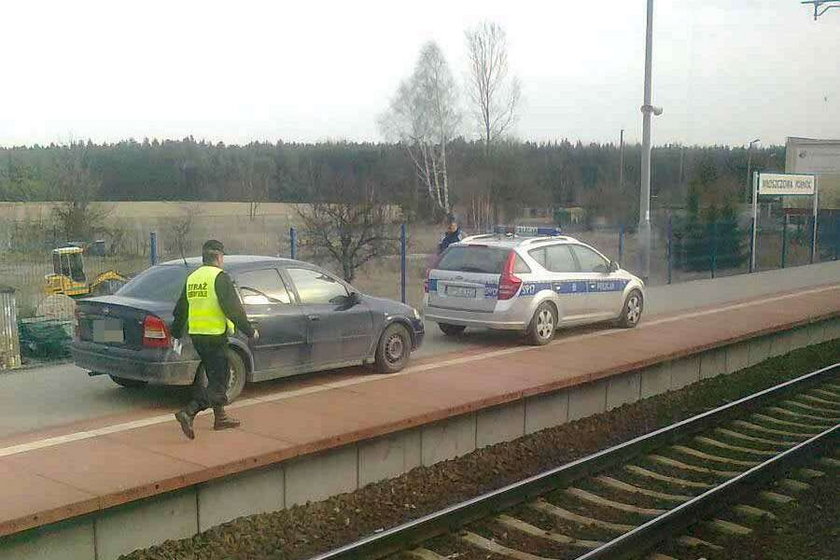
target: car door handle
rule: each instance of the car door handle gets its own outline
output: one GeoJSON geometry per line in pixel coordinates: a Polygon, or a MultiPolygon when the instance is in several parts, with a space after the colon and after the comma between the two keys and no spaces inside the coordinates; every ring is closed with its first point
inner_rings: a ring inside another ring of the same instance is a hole
{"type": "Polygon", "coordinates": [[[315,314],[311,314],[306,317],[311,321],[319,321],[320,319],[320,315],[315,314]]]}

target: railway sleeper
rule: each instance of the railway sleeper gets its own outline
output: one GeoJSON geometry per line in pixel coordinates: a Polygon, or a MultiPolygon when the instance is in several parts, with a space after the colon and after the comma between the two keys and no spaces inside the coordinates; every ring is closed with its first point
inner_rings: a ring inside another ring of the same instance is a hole
{"type": "Polygon", "coordinates": [[[642,495],[664,501],[682,503],[690,500],[691,496],[671,494],[651,490],[630,484],[606,475],[596,476],[594,480],[610,488],[634,494],[642,495]]]}
{"type": "Polygon", "coordinates": [[[496,522],[509,529],[515,530],[536,538],[548,540],[555,543],[588,549],[593,549],[604,544],[603,542],[583,539],[579,539],[555,532],[542,529],[519,519],[503,514],[495,518],[496,522]]]}
{"type": "Polygon", "coordinates": [[[628,472],[639,476],[685,488],[691,488],[701,490],[712,488],[712,484],[673,477],[652,471],[636,465],[627,465],[623,468],[628,472]]]}
{"type": "Polygon", "coordinates": [[[693,439],[698,442],[711,446],[720,448],[726,450],[745,454],[758,455],[764,457],[773,457],[779,454],[778,452],[744,447],[728,444],[715,439],[702,436],[698,436],[693,439]]]}
{"type": "Polygon", "coordinates": [[[667,510],[652,508],[644,508],[609,499],[576,487],[566,488],[565,493],[568,495],[591,504],[620,511],[626,513],[634,514],[649,517],[654,517],[664,514],[667,510]]]}
{"type": "Polygon", "coordinates": [[[734,425],[758,432],[787,437],[796,438],[800,440],[808,439],[814,435],[813,433],[809,433],[793,432],[771,428],[762,425],[739,420],[733,422],[734,425]]]}
{"type": "Polygon", "coordinates": [[[796,400],[786,400],[781,402],[787,406],[795,407],[815,413],[826,420],[834,421],[835,422],[840,421],[840,417],[836,416],[839,411],[835,410],[831,410],[815,404],[804,403],[796,400]]]}
{"type": "Polygon", "coordinates": [[[751,468],[761,463],[758,461],[751,461],[735,459],[711,454],[683,445],[673,445],[671,449],[689,456],[706,461],[711,461],[727,465],[751,468]]]}
{"type": "Polygon", "coordinates": [[[777,447],[792,447],[797,444],[794,442],[778,440],[774,440],[752,436],[737,431],[724,428],[716,428],[715,432],[733,439],[735,439],[777,447]]]}

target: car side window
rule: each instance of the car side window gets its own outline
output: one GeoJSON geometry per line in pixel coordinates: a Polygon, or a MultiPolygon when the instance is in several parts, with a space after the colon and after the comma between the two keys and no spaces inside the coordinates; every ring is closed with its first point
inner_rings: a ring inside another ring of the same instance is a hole
{"type": "Polygon", "coordinates": [[[529,256],[535,260],[538,264],[544,268],[546,267],[546,252],[545,248],[532,249],[534,250],[529,251],[529,256]]]}
{"type": "Polygon", "coordinates": [[[239,274],[236,281],[243,303],[247,305],[267,305],[279,303],[286,304],[291,304],[291,297],[279,273],[275,268],[244,272],[239,274]]]}
{"type": "Polygon", "coordinates": [[[578,272],[578,268],[570,250],[568,245],[554,245],[545,248],[546,254],[546,261],[545,268],[551,272],[562,273],[569,273],[578,272]]]}
{"type": "Polygon", "coordinates": [[[300,268],[287,268],[287,272],[291,278],[297,291],[302,304],[336,304],[349,295],[347,290],[341,282],[326,273],[316,270],[300,268]]]}
{"type": "Polygon", "coordinates": [[[583,246],[574,246],[573,250],[578,260],[582,272],[586,272],[605,273],[609,272],[609,262],[590,248],[583,246]]]}
{"type": "Polygon", "coordinates": [[[531,269],[525,261],[517,254],[515,259],[514,268],[514,273],[527,274],[532,272],[531,269]]]}

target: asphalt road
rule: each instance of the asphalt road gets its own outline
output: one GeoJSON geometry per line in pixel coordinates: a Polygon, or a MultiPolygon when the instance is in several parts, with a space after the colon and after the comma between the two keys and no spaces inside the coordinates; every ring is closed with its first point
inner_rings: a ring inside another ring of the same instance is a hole
{"type": "MultiPolygon", "coordinates": [[[[16,435],[72,424],[83,429],[85,422],[112,416],[118,418],[131,413],[168,411],[177,409],[189,395],[184,389],[151,387],[140,390],[129,390],[116,386],[107,376],[89,377],[85,371],[67,364],[0,373],[0,438],[9,438],[16,435]]],[[[836,262],[701,281],[649,288],[645,316],[652,316],[758,297],[777,292],[790,291],[840,281],[840,262],[836,262]]],[[[519,344],[516,334],[468,330],[465,335],[456,339],[445,338],[434,324],[428,324],[426,342],[414,358],[420,359],[476,347],[495,347],[519,344]]],[[[332,375],[320,373],[294,380],[279,380],[260,384],[247,390],[252,393],[281,391],[292,383],[316,380],[318,376],[332,375]]],[[[592,328],[564,331],[560,336],[576,336],[592,328]]]]}

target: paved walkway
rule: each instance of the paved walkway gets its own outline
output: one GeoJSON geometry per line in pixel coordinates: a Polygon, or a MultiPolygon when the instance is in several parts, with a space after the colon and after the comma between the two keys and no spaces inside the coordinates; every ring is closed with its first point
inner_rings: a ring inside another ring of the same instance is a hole
{"type": "Polygon", "coordinates": [[[598,331],[555,342],[545,347],[518,346],[464,354],[418,364],[397,375],[342,378],[316,384],[303,383],[293,391],[249,398],[233,405],[244,424],[239,430],[212,432],[210,414],[196,419],[197,440],[186,441],[170,414],[33,440],[0,448],[0,536],[12,533],[306,454],[398,431],[477,410],[576,385],[755,336],[840,315],[840,286],[828,286],[651,320],[632,330],[598,331]]]}
{"type": "MultiPolygon", "coordinates": [[[[54,433],[79,430],[102,425],[129,421],[179,408],[187,397],[187,393],[170,388],[148,387],[141,391],[130,391],[117,386],[106,376],[90,378],[82,369],[66,364],[42,369],[0,373],[0,447],[6,446],[2,439],[23,437],[28,433],[50,429],[54,433]]],[[[840,261],[709,280],[701,280],[666,286],[649,287],[644,321],[666,314],[784,291],[790,291],[828,284],[840,280],[840,261]]],[[[464,336],[453,339],[444,337],[435,324],[429,324],[423,347],[412,358],[413,363],[430,360],[446,359],[449,354],[467,351],[491,351],[503,346],[517,345],[521,343],[513,333],[496,333],[469,329],[464,336]]],[[[290,390],[303,381],[286,379],[255,384],[246,388],[245,397],[290,390]]],[[[306,384],[331,381],[336,375],[318,374],[304,376],[306,384]]],[[[370,370],[351,369],[338,373],[337,377],[368,375],[370,370]]],[[[563,337],[575,337],[587,330],[581,328],[559,333],[563,337]]]]}

